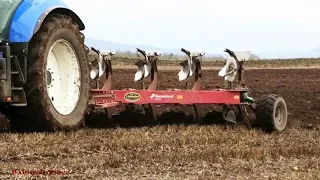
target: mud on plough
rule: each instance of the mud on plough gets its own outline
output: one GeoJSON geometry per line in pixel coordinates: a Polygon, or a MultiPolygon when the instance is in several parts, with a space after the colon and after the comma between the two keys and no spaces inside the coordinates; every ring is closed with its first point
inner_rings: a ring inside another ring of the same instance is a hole
{"type": "Polygon", "coordinates": [[[201,66],[202,57],[206,54],[203,52],[191,52],[183,48],[180,49],[189,58],[180,64],[182,68],[178,75],[179,81],[186,81],[186,89],[179,89],[157,90],[158,75],[157,62],[158,58],[162,54],[157,52],[147,52],[138,48],[136,51],[143,55],[144,59],[134,63],[139,68],[134,77],[134,82],[141,82],[141,89],[124,89],[120,90],[112,89],[111,82],[112,75],[111,56],[116,53],[112,51],[101,52],[93,48],[92,49],[100,56],[92,66],[91,78],[96,79],[104,75],[107,77],[102,88],[91,89],[91,104],[96,109],[104,109],[108,116],[107,118],[112,119],[113,114],[124,111],[126,106],[131,104],[140,105],[147,109],[146,114],[150,119],[150,121],[157,122],[159,117],[156,105],[165,104],[172,104],[191,105],[194,109],[196,121],[203,118],[199,105],[208,104],[220,105],[222,110],[224,120],[229,123],[236,124],[239,122],[244,122],[249,126],[255,125],[269,132],[276,131],[282,131],[286,128],[288,114],[285,100],[275,94],[264,95],[259,101],[251,97],[248,89],[243,82],[244,62],[249,59],[250,52],[237,52],[227,49],[224,51],[230,55],[218,74],[224,79],[224,84],[223,88],[208,90],[201,90],[201,81],[202,77],[201,66]],[[255,114],[255,118],[251,124],[249,121],[249,110],[255,114]],[[150,77],[151,81],[148,87],[144,84],[147,77],[150,77]],[[194,80],[191,89],[189,81],[192,76],[194,80]],[[239,82],[235,85],[236,76],[239,82]]]}

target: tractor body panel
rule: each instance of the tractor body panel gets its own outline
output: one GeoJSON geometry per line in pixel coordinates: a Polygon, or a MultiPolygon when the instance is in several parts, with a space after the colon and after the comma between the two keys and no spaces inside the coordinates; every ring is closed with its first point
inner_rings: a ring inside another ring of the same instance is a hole
{"type": "MultiPolygon", "coordinates": [[[[69,8],[63,1],[59,0],[23,0],[16,10],[12,17],[12,21],[8,32],[8,36],[9,42],[29,42],[33,35],[37,32],[46,16],[52,11],[56,9],[62,9],[68,12],[77,18],[81,21],[77,15],[72,11],[69,8]]],[[[84,26],[83,25],[82,21],[80,26],[84,26]]]]}

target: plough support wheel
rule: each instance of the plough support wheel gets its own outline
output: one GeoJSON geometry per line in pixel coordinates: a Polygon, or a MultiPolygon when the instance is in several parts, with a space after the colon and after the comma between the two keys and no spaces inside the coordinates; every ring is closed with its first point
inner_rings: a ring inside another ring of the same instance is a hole
{"type": "Polygon", "coordinates": [[[259,125],[260,126],[264,129],[269,132],[277,131],[280,132],[284,130],[287,124],[287,117],[288,115],[286,103],[284,99],[274,94],[264,96],[261,100],[257,102],[256,109],[256,118],[259,125]]]}

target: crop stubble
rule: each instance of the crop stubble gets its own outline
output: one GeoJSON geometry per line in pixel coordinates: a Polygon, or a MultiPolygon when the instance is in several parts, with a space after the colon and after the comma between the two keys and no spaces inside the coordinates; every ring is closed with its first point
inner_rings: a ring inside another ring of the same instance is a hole
{"type": "MultiPolygon", "coordinates": [[[[41,134],[1,134],[0,160],[0,177],[12,177],[11,173],[13,169],[37,170],[42,169],[66,169],[71,170],[70,177],[102,178],[135,179],[195,179],[199,178],[208,179],[251,179],[255,178],[290,179],[320,179],[319,164],[320,160],[319,139],[320,95],[319,87],[320,79],[320,71],[315,69],[275,70],[247,70],[245,76],[247,84],[252,90],[253,98],[269,93],[275,93],[284,97],[287,103],[289,112],[289,126],[287,130],[279,134],[267,134],[257,130],[249,130],[241,126],[227,130],[217,125],[165,125],[157,127],[126,128],[114,129],[87,129],[69,133],[41,134]]],[[[133,83],[134,70],[115,70],[113,77],[114,89],[131,88],[139,88],[138,84],[133,83]]],[[[177,72],[161,71],[159,75],[159,89],[176,88],[183,88],[184,84],[177,81],[177,72]]],[[[221,81],[217,75],[217,71],[204,71],[202,85],[203,89],[215,88],[221,81]]],[[[209,111],[211,106],[204,107],[205,111],[209,111]]],[[[168,107],[161,107],[160,111],[164,111],[168,107]]],[[[60,178],[59,174],[51,177],[60,178]]],[[[182,110],[179,106],[175,111],[182,110]]],[[[184,119],[177,115],[176,118],[184,119]]]]}

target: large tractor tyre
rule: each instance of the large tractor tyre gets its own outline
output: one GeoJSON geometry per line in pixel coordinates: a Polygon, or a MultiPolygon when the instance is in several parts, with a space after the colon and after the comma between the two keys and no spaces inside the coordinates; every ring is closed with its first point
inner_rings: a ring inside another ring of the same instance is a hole
{"type": "Polygon", "coordinates": [[[260,127],[268,132],[272,132],[276,131],[280,132],[284,130],[287,124],[287,119],[288,115],[286,103],[284,99],[274,94],[264,96],[261,100],[257,102],[256,109],[256,115],[257,123],[260,127]]]}
{"type": "Polygon", "coordinates": [[[88,109],[89,93],[89,70],[86,49],[84,42],[84,35],[80,32],[77,26],[68,16],[56,15],[47,19],[42,25],[39,31],[33,37],[29,45],[28,66],[28,72],[27,81],[24,87],[26,93],[28,106],[21,111],[24,118],[19,120],[25,122],[24,125],[29,127],[33,130],[39,131],[71,130],[81,128],[84,124],[84,119],[88,109]]]}

